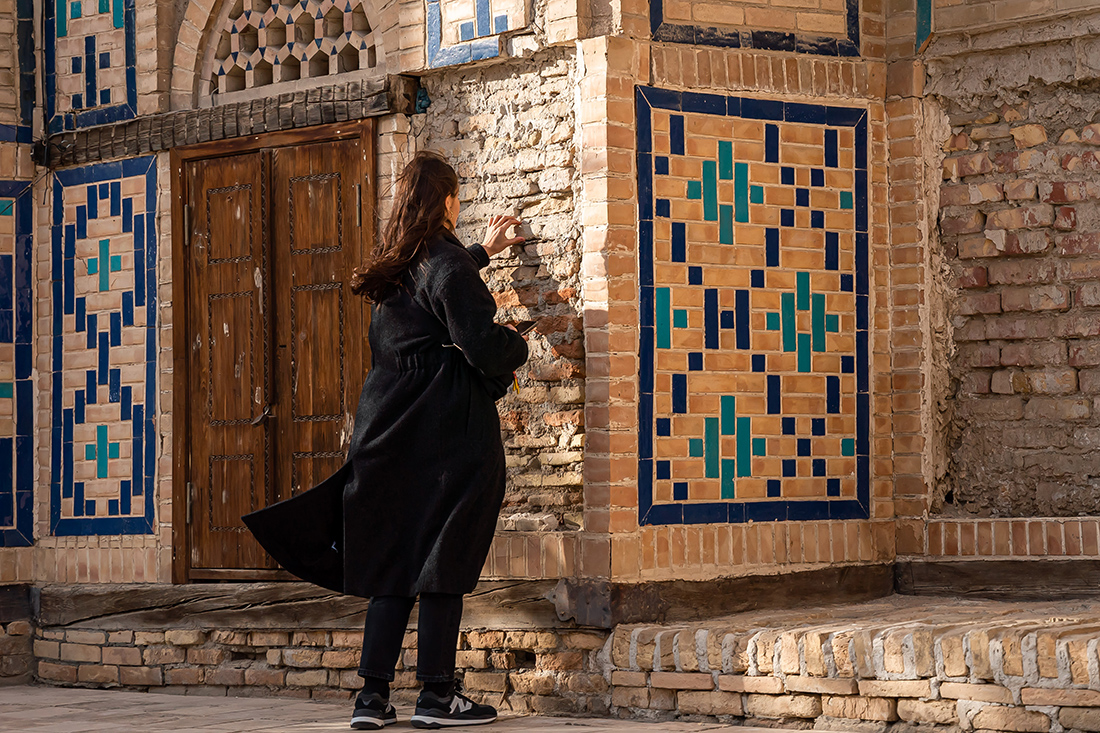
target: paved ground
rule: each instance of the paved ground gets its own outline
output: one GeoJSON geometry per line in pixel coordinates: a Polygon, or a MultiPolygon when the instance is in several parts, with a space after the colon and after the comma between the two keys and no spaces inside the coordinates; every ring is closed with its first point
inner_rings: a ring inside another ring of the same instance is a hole
{"type": "MultiPolygon", "coordinates": [[[[165,732],[178,733],[241,733],[262,731],[296,733],[349,730],[350,709],[349,704],[266,698],[185,697],[165,694],[81,689],[29,687],[0,688],[0,731],[7,733],[80,733],[88,732],[135,733],[165,732]]],[[[488,727],[471,729],[498,732],[537,731],[541,733],[731,733],[784,733],[773,729],[761,729],[721,725],[671,722],[653,723],[599,719],[528,717],[510,717],[488,727]]],[[[412,710],[399,708],[399,722],[386,730],[413,730],[407,721],[412,710]]]]}

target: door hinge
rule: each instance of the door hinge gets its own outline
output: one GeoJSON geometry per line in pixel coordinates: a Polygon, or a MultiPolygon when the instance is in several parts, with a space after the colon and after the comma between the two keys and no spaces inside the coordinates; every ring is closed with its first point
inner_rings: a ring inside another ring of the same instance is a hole
{"type": "Polygon", "coordinates": [[[356,209],[357,215],[357,227],[362,227],[362,201],[361,184],[355,184],[356,209]]]}
{"type": "Polygon", "coordinates": [[[182,211],[182,217],[183,243],[185,247],[190,246],[191,227],[190,204],[183,204],[182,211]]]}
{"type": "Polygon", "coordinates": [[[185,522],[188,526],[192,521],[192,504],[193,486],[191,482],[188,482],[186,486],[186,518],[185,522]]]}

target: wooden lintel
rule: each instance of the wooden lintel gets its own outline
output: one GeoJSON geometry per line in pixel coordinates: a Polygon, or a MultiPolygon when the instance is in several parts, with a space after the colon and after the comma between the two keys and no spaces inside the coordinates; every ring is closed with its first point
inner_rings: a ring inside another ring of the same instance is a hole
{"type": "Polygon", "coordinates": [[[1037,559],[1003,560],[982,559],[967,561],[945,561],[901,560],[895,564],[895,592],[905,595],[944,595],[1002,600],[1043,600],[1093,597],[1100,594],[1100,560],[1072,559],[1037,559]]]}

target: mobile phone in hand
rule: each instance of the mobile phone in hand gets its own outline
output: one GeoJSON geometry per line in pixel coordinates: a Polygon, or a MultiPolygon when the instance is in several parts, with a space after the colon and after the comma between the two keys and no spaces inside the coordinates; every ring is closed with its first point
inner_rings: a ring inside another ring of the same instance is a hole
{"type": "Polygon", "coordinates": [[[520,335],[525,335],[533,329],[536,324],[536,320],[524,320],[512,324],[513,326],[520,335]]]}

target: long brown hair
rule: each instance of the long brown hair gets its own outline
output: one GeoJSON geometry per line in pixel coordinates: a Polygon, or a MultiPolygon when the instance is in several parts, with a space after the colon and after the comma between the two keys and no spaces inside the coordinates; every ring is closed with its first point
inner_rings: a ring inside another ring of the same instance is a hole
{"type": "Polygon", "coordinates": [[[381,241],[377,242],[367,261],[352,273],[351,290],[376,302],[380,301],[400,284],[400,277],[418,255],[424,245],[446,228],[446,198],[458,193],[459,183],[457,173],[442,155],[429,151],[417,152],[397,179],[392,211],[381,241]]]}

